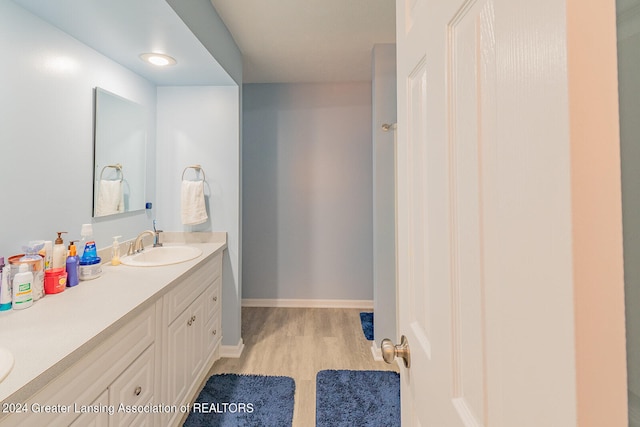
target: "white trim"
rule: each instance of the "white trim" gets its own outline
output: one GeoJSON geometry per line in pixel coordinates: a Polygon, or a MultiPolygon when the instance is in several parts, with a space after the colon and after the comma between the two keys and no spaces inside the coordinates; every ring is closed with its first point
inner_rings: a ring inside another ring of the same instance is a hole
{"type": "Polygon", "coordinates": [[[237,345],[220,345],[220,357],[229,358],[239,358],[242,354],[244,347],[244,343],[241,337],[237,345]]]}
{"type": "Polygon", "coordinates": [[[328,300],[315,299],[242,299],[242,307],[277,307],[300,308],[348,308],[369,309],[373,309],[373,300],[347,300],[327,299],[328,300]]]}
{"type": "Polygon", "coordinates": [[[372,342],[371,350],[373,357],[374,361],[381,362],[379,361],[384,361],[384,360],[381,353],[381,348],[377,345],[375,341],[372,342]]]}

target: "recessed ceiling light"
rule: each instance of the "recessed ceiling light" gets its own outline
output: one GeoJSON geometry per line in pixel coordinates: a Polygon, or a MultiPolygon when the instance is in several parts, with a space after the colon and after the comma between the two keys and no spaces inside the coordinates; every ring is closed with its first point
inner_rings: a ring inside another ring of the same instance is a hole
{"type": "Polygon", "coordinates": [[[158,53],[145,53],[140,55],[141,59],[146,62],[156,66],[164,66],[173,65],[177,63],[175,59],[170,56],[164,54],[158,53]]]}

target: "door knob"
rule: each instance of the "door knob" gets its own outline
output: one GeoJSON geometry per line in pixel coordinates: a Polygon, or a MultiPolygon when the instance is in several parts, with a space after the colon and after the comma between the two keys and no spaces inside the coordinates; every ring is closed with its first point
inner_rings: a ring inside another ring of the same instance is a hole
{"type": "Polygon", "coordinates": [[[383,359],[386,363],[391,364],[394,360],[396,356],[403,359],[405,367],[410,368],[410,351],[408,341],[406,336],[402,335],[401,339],[401,343],[398,345],[394,345],[390,339],[383,339],[381,343],[381,350],[383,359]]]}

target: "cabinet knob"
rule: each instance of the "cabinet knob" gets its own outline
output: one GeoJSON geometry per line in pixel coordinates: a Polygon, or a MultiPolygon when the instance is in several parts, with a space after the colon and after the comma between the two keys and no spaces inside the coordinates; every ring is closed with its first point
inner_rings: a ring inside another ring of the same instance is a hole
{"type": "Polygon", "coordinates": [[[215,328],[212,332],[212,336],[213,334],[215,336],[217,332],[217,331],[215,328]]]}
{"type": "Polygon", "coordinates": [[[137,396],[139,396],[141,394],[142,390],[141,386],[139,386],[134,390],[134,394],[137,396]]]}
{"type": "Polygon", "coordinates": [[[191,319],[193,323],[196,319],[196,317],[194,314],[191,319]]]}
{"type": "Polygon", "coordinates": [[[217,296],[214,296],[213,299],[214,302],[218,301],[217,300],[217,296]]]}
{"type": "Polygon", "coordinates": [[[190,326],[191,326],[193,322],[193,318],[192,318],[188,320],[187,325],[190,326]]]}

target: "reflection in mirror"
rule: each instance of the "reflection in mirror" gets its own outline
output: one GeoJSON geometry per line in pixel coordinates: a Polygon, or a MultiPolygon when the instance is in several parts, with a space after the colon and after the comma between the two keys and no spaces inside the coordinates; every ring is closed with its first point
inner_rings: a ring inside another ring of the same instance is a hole
{"type": "Polygon", "coordinates": [[[103,216],[144,209],[145,203],[146,149],[146,112],[143,106],[97,87],[95,97],[94,177],[94,217],[103,216]]]}

